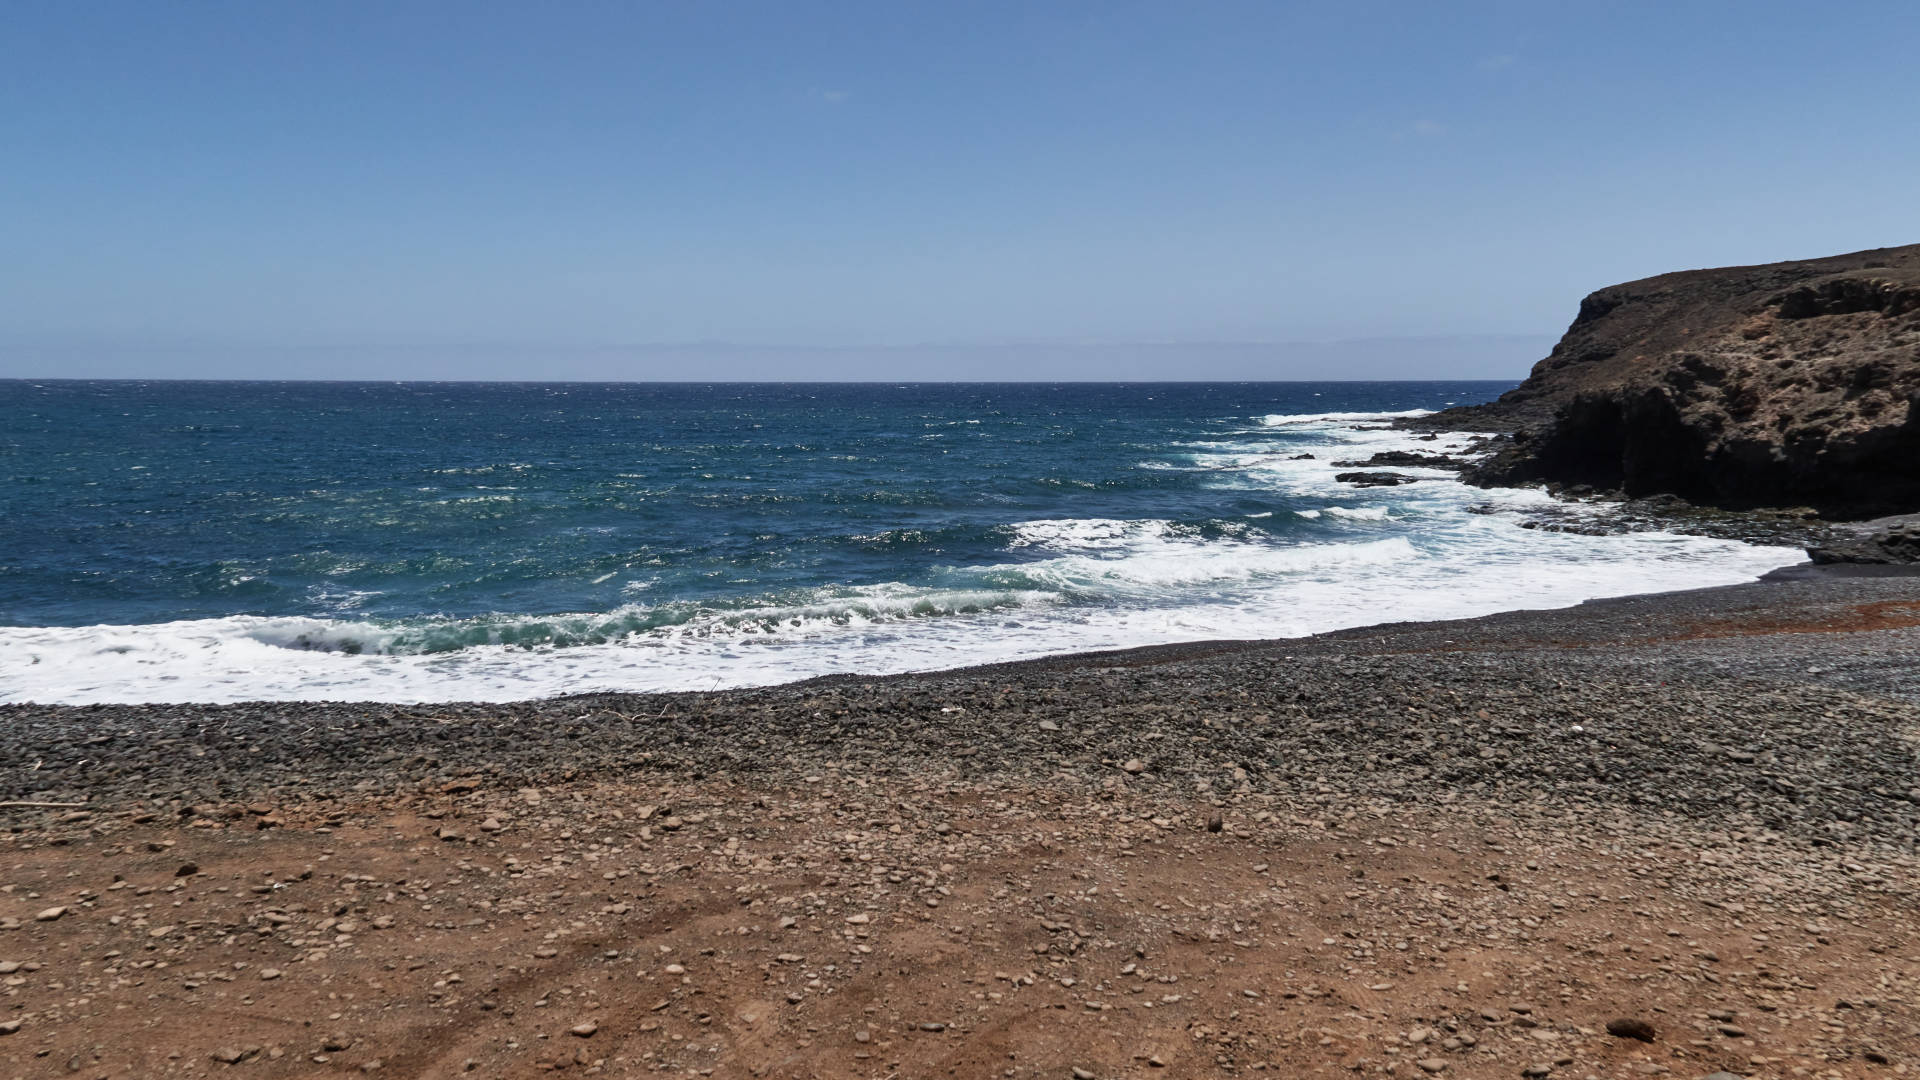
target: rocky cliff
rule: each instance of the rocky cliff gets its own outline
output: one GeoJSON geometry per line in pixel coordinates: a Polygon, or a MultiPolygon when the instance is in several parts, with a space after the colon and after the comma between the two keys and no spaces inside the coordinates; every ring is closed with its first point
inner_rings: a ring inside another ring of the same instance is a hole
{"type": "Polygon", "coordinates": [[[1545,481],[1646,495],[1671,493],[1695,503],[1734,509],[1804,505],[1838,519],[1920,510],[1920,244],[1798,262],[1673,273],[1598,290],[1584,299],[1571,328],[1523,384],[1488,405],[1453,409],[1425,419],[1420,426],[1500,433],[1495,452],[1468,474],[1485,485],[1545,481]]]}

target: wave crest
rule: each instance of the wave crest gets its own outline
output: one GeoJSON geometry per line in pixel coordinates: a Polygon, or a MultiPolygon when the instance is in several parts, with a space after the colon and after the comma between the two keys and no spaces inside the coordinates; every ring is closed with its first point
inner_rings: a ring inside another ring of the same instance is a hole
{"type": "Polygon", "coordinates": [[[1331,422],[1383,422],[1395,419],[1416,417],[1430,415],[1434,410],[1420,409],[1392,412],[1338,412],[1303,414],[1269,414],[1257,419],[1261,426],[1272,427],[1331,422]]]}
{"type": "Polygon", "coordinates": [[[934,617],[971,614],[1052,601],[1058,597],[1035,590],[946,589],[918,590],[896,584],[852,590],[853,594],[790,604],[771,603],[733,608],[685,603],[625,606],[609,612],[551,615],[492,615],[458,619],[408,620],[389,622],[300,619],[255,620],[241,632],[244,637],[261,644],[289,650],[400,656],[432,655],[488,646],[527,649],[565,648],[607,644],[649,634],[663,639],[766,634],[934,617]]]}

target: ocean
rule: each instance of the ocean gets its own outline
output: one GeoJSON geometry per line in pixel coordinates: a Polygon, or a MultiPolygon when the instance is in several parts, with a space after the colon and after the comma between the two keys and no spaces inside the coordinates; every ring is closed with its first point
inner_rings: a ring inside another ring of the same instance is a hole
{"type": "Polygon", "coordinates": [[[5,381],[0,391],[0,701],[62,703],[288,700],[508,700],[597,691],[711,690],[833,674],[927,670],[1071,652],[1207,639],[1283,638],[1360,625],[1570,605],[1589,598],[1740,582],[1801,559],[1800,551],[1664,533],[1594,536],[1521,527],[1549,499],[1535,490],[1474,490],[1441,471],[1401,468],[1419,483],[1364,489],[1333,481],[1338,462],[1393,448],[1438,451],[1465,446],[1460,436],[1425,442],[1388,426],[1393,417],[1491,399],[1509,382],[1062,384],[565,384],[5,381]]]}

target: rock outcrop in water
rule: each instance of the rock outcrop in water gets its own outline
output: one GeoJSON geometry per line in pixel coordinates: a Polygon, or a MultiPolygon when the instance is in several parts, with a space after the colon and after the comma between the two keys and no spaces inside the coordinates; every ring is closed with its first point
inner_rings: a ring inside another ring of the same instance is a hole
{"type": "Polygon", "coordinates": [[[1522,385],[1486,405],[1453,409],[1412,423],[1416,426],[1499,433],[1494,452],[1466,474],[1486,486],[1544,481],[1643,496],[1668,493],[1700,505],[1733,509],[1809,506],[1832,518],[1856,519],[1920,509],[1920,244],[1797,262],[1673,273],[1598,290],[1584,299],[1573,325],[1522,385]]]}

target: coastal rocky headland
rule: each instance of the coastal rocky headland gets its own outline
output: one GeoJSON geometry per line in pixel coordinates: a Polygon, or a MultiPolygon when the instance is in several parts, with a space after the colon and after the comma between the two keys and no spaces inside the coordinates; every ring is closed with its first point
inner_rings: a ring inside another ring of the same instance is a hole
{"type": "Polygon", "coordinates": [[[1832,520],[1860,520],[1920,509],[1920,244],[1808,260],[1671,273],[1601,289],[1587,296],[1563,338],[1520,386],[1488,404],[1456,408],[1402,423],[1415,428],[1488,433],[1488,452],[1465,470],[1467,480],[1489,486],[1544,482],[1574,489],[1617,492],[1629,497],[1675,496],[1697,506],[1732,509],[1807,507],[1832,520]]]}

